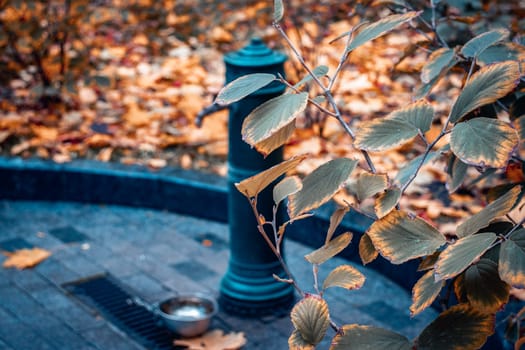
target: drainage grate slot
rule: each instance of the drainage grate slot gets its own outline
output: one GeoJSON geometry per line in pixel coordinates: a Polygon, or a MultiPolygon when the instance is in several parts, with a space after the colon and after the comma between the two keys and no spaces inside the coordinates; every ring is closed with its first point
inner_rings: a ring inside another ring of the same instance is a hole
{"type": "Polygon", "coordinates": [[[149,349],[161,350],[168,349],[184,349],[181,347],[175,347],[172,345],[175,337],[168,329],[158,324],[158,321],[155,315],[142,306],[134,304],[130,304],[130,300],[133,300],[133,296],[122,289],[122,287],[110,276],[104,275],[65,284],[63,287],[84,303],[97,311],[104,317],[127,334],[138,343],[149,349]]]}

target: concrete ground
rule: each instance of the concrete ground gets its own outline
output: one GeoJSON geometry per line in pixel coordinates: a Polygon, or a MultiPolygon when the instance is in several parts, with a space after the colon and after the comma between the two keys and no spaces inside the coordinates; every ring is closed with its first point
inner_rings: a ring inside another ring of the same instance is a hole
{"type": "MultiPolygon", "coordinates": [[[[228,225],[167,212],[117,206],[56,202],[18,201],[0,201],[0,250],[23,243],[47,249],[54,254],[33,269],[21,270],[0,268],[0,349],[18,350],[59,349],[92,350],[145,349],[116,326],[69,294],[62,288],[63,284],[107,272],[124,285],[134,295],[150,303],[162,300],[179,293],[200,291],[218,296],[219,283],[228,266],[228,225]]],[[[338,324],[355,323],[385,327],[413,338],[436,316],[431,309],[412,319],[408,316],[411,296],[408,292],[375,271],[336,257],[321,267],[321,276],[325,276],[334,266],[344,263],[354,265],[368,278],[361,290],[350,291],[331,288],[326,293],[332,316],[338,324]]],[[[248,319],[227,314],[221,311],[215,317],[217,323],[232,331],[244,332],[248,341],[244,349],[285,349],[292,327],[289,317],[265,317],[257,319],[248,319]]],[[[287,240],[288,263],[303,289],[311,291],[313,280],[310,266],[302,257],[313,248],[287,240]]],[[[328,348],[328,338],[324,343],[319,349],[328,348]]],[[[0,263],[7,259],[0,254],[0,263]]]]}

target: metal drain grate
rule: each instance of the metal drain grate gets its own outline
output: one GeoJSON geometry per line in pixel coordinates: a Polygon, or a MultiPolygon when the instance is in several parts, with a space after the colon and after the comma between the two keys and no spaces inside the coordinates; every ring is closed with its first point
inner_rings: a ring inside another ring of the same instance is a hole
{"type": "Polygon", "coordinates": [[[158,324],[156,316],[145,308],[132,302],[133,296],[124,290],[114,279],[107,275],[102,275],[79,281],[68,283],[62,286],[67,290],[84,303],[97,311],[110,322],[119,328],[137,342],[148,349],[162,350],[167,349],[183,349],[185,348],[173,346],[174,335],[166,328],[158,324]]]}

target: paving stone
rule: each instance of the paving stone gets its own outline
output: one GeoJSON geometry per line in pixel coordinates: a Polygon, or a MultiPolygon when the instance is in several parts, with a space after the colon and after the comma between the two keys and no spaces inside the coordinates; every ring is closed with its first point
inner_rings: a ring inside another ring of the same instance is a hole
{"type": "Polygon", "coordinates": [[[184,261],[179,263],[174,264],[170,265],[180,274],[192,279],[196,282],[201,282],[206,279],[219,275],[214,271],[210,269],[205,265],[197,261],[184,261]]]}
{"type": "Polygon", "coordinates": [[[46,287],[32,293],[32,297],[41,305],[48,310],[66,309],[74,306],[74,301],[70,298],[62,293],[58,288],[54,287],[46,287]]]}
{"type": "Polygon", "coordinates": [[[88,346],[89,342],[85,339],[79,336],[79,334],[70,329],[67,325],[63,323],[54,317],[47,314],[43,317],[35,317],[28,325],[50,343],[53,344],[55,349],[66,350],[71,349],[75,349],[88,346]]]}
{"type": "Polygon", "coordinates": [[[149,296],[163,293],[167,290],[162,284],[162,283],[142,273],[133,275],[120,279],[127,286],[128,286],[139,296],[144,298],[148,298],[149,296]]]}
{"type": "Polygon", "coordinates": [[[54,315],[65,323],[74,330],[78,332],[90,329],[99,327],[106,323],[101,317],[93,314],[88,311],[87,308],[74,304],[67,308],[58,308],[51,310],[54,315]]]}
{"type": "Polygon", "coordinates": [[[104,269],[100,266],[92,262],[83,256],[78,254],[73,255],[70,257],[61,260],[64,266],[73,271],[81,277],[86,277],[99,274],[104,273],[104,269]]]}
{"type": "Polygon", "coordinates": [[[176,276],[177,272],[174,268],[164,263],[162,263],[149,255],[143,255],[136,264],[143,272],[155,279],[162,282],[173,279],[176,276]]]}
{"type": "Polygon", "coordinates": [[[80,275],[73,271],[67,268],[61,263],[51,257],[35,267],[36,271],[50,281],[57,285],[58,285],[78,279],[80,275]]]}
{"type": "Polygon", "coordinates": [[[21,323],[15,324],[4,324],[0,320],[0,339],[16,350],[24,350],[28,349],[35,350],[55,350],[55,346],[51,344],[30,328],[21,323]]]}
{"type": "Polygon", "coordinates": [[[108,259],[99,261],[97,262],[102,266],[111,274],[119,278],[123,278],[135,275],[135,274],[140,273],[140,270],[131,259],[125,257],[119,256],[114,256],[108,259]]]}
{"type": "Polygon", "coordinates": [[[13,283],[19,287],[23,289],[29,293],[40,290],[41,289],[50,287],[51,283],[46,279],[32,269],[26,269],[22,270],[12,270],[16,273],[13,279],[13,283]]]}
{"type": "Polygon", "coordinates": [[[24,249],[30,249],[34,246],[22,238],[18,237],[17,237],[9,239],[0,241],[0,251],[4,251],[13,252],[17,250],[24,249]]]}
{"type": "Polygon", "coordinates": [[[1,299],[0,307],[10,312],[18,317],[21,317],[25,315],[30,315],[33,313],[43,309],[38,303],[21,289],[15,286],[6,286],[0,288],[0,301],[1,299]]]}
{"type": "Polygon", "coordinates": [[[50,234],[64,243],[80,243],[85,242],[89,240],[87,236],[82,232],[78,230],[73,226],[66,225],[68,226],[53,228],[49,230],[49,234],[50,234]]]}
{"type": "Polygon", "coordinates": [[[102,326],[97,328],[91,329],[81,332],[81,335],[86,339],[92,343],[101,350],[135,350],[140,350],[144,349],[127,337],[123,335],[115,329],[108,326],[102,326]]]}
{"type": "Polygon", "coordinates": [[[12,347],[8,346],[5,342],[0,339],[0,349],[3,350],[15,350],[12,347]]]}
{"type": "Polygon", "coordinates": [[[190,256],[196,256],[195,251],[196,251],[195,246],[196,242],[186,239],[182,238],[179,240],[177,240],[177,244],[169,245],[165,243],[159,242],[153,244],[147,247],[145,253],[154,257],[158,261],[168,264],[176,263],[185,260],[190,256]],[[187,244],[191,241],[190,245],[187,244]]]}
{"type": "Polygon", "coordinates": [[[93,262],[98,264],[111,258],[115,257],[115,253],[110,249],[99,242],[91,241],[85,245],[86,249],[83,249],[80,254],[86,257],[93,262]]]}

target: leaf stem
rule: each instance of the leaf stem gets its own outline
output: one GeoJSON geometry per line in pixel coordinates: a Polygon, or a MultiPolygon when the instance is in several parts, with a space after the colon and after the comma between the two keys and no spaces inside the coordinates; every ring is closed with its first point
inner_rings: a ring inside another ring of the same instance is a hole
{"type": "Polygon", "coordinates": [[[426,149],[416,169],[411,175],[408,180],[401,188],[401,195],[403,195],[406,190],[413,181],[414,181],[418,174],[421,169],[425,163],[426,159],[428,156],[433,147],[439,142],[441,138],[445,136],[447,133],[444,128],[433,142],[427,145],[426,149]]]}
{"type": "MultiPolygon", "coordinates": [[[[274,244],[269,237],[263,226],[258,221],[257,227],[259,232],[278,260],[285,273],[287,276],[290,283],[299,294],[304,297],[305,293],[300,287],[297,283],[296,280],[282,256],[279,249],[274,244]]],[[[257,208],[257,196],[248,200],[257,221],[259,220],[260,214],[257,208]]],[[[274,231],[274,235],[277,236],[276,227],[273,223],[272,227],[274,231]]],[[[275,242],[281,242],[280,240],[275,242]]]]}
{"type": "MultiPolygon", "coordinates": [[[[273,25],[287,43],[290,48],[298,60],[311,77],[322,90],[329,103],[334,110],[335,117],[340,123],[343,127],[348,135],[354,140],[355,138],[355,133],[344,120],[339,109],[335,100],[329,88],[325,86],[313,72],[311,68],[307,65],[302,56],[291,40],[283,29],[278,23],[274,22],[273,25]]],[[[360,150],[370,170],[373,174],[377,173],[376,169],[368,153],[364,150],[360,150]]]]}

